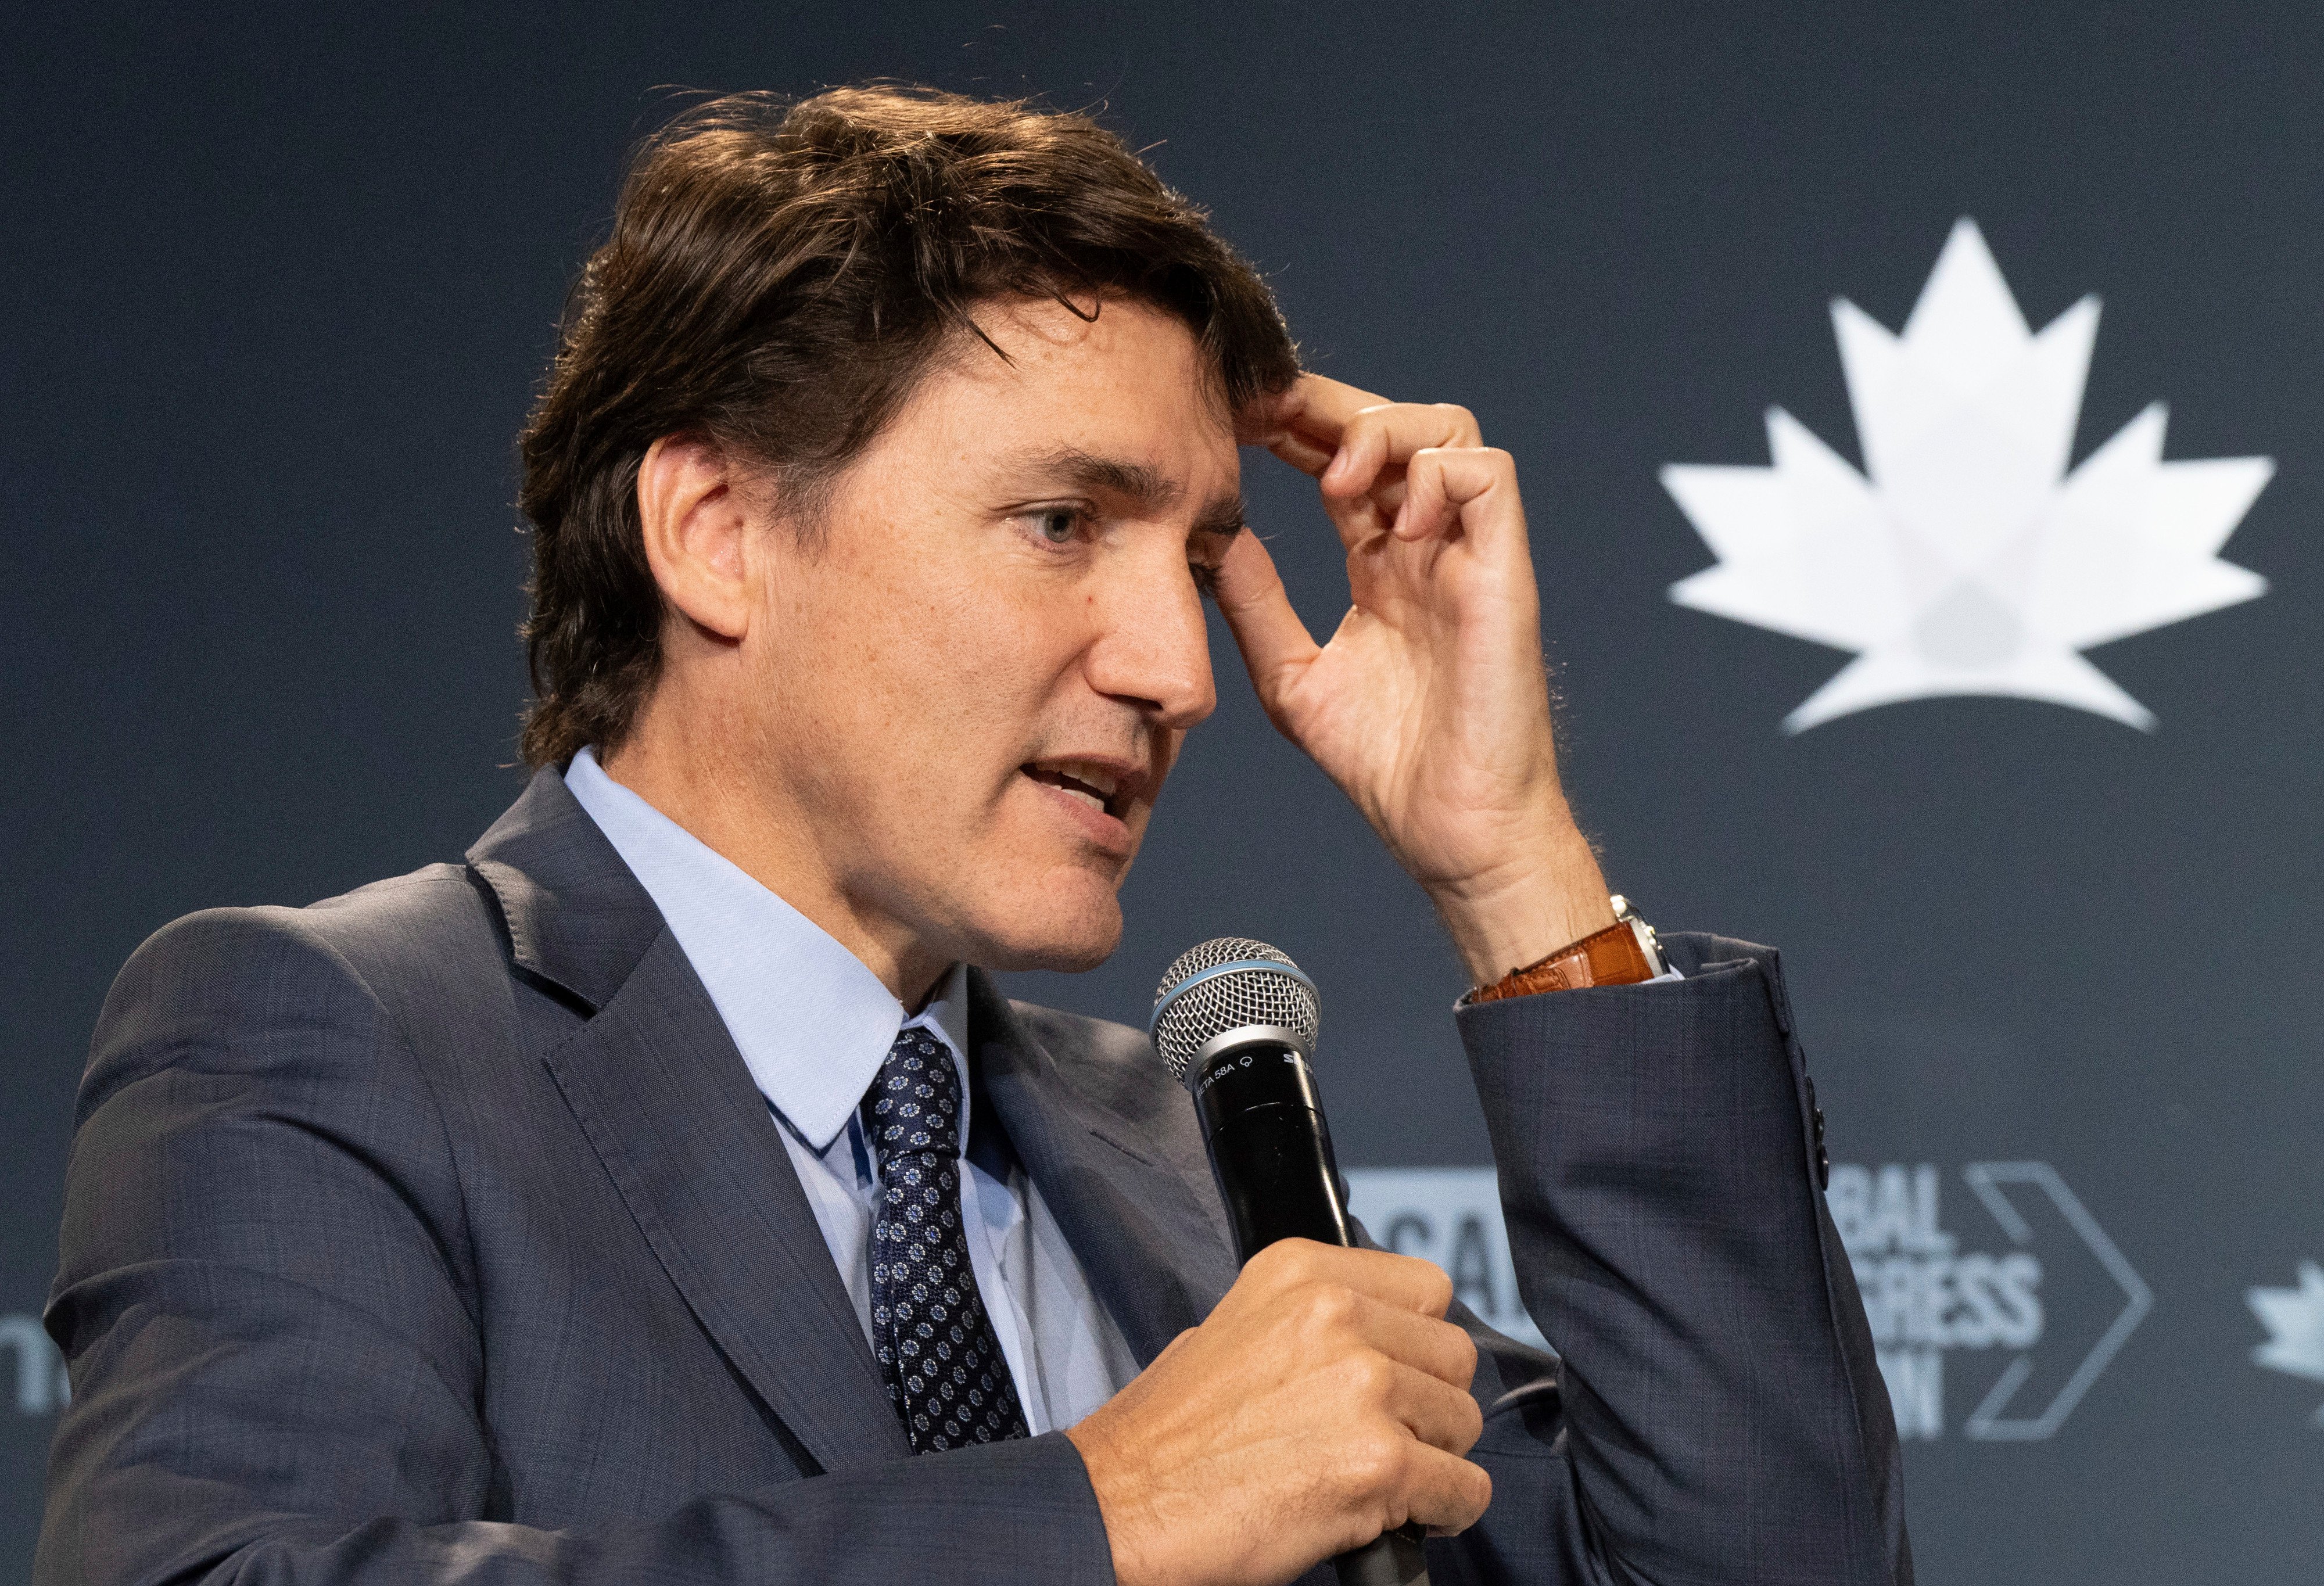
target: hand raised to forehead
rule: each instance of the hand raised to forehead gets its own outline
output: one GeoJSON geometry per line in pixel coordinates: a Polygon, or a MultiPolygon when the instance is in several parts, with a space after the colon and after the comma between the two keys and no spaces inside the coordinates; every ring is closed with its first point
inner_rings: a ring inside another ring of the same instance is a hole
{"type": "Polygon", "coordinates": [[[1378,448],[1377,466],[1364,500],[1369,507],[1392,514],[1401,506],[1411,446],[1399,449],[1387,445],[1391,420],[1413,436],[1433,433],[1440,438],[1424,444],[1449,447],[1482,447],[1481,433],[1472,414],[1452,404],[1400,404],[1325,377],[1306,373],[1288,391],[1253,405],[1239,417],[1236,437],[1241,444],[1259,446],[1302,472],[1320,479],[1351,438],[1378,448]],[[1370,412],[1381,415],[1375,422],[1357,424],[1356,420],[1370,412]]]}
{"type": "Polygon", "coordinates": [[[1336,381],[1307,374],[1285,394],[1245,414],[1237,434],[1317,479],[1323,503],[1345,551],[1351,604],[1328,643],[1318,646],[1291,604],[1265,546],[1249,531],[1236,539],[1219,574],[1217,595],[1269,718],[1353,799],[1406,870],[1428,890],[1477,977],[1489,981],[1612,921],[1601,877],[1568,811],[1557,775],[1527,525],[1510,454],[1484,445],[1475,417],[1453,405],[1394,403],[1336,381]]]}

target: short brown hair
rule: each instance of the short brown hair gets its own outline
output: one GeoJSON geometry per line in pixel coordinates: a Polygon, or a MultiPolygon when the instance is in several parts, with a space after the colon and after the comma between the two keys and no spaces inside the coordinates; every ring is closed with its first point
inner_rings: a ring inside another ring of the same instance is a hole
{"type": "Polygon", "coordinates": [[[1086,116],[914,88],[876,87],[837,89],[788,106],[762,93],[720,97],[693,108],[649,140],[631,164],[608,241],[590,257],[574,289],[546,387],[521,438],[521,508],[532,525],[531,612],[523,630],[535,697],[521,741],[529,764],[562,763],[585,744],[618,744],[659,676],[663,604],[645,558],[635,491],[641,460],[655,440],[676,432],[701,432],[767,470],[795,516],[873,439],[953,337],[975,334],[973,305],[1000,297],[1137,299],[1176,315],[1193,332],[1230,412],[1296,378],[1296,353],[1268,288],[1209,227],[1204,213],[1164,185],[1117,137],[1086,116]]]}

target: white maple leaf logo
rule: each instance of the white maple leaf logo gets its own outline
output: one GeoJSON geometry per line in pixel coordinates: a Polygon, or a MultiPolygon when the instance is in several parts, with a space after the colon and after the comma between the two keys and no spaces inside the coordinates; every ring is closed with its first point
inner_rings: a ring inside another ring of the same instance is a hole
{"type": "MultiPolygon", "coordinates": [[[[2255,1349],[2254,1361],[2263,1367],[2324,1383],[2324,1269],[2312,1261],[2301,1261],[2299,1270],[2300,1287],[2280,1289],[2255,1287],[2246,1290],[2246,1304],[2269,1332],[2271,1340],[2255,1349]]],[[[2317,1425],[2324,1426],[2324,1406],[2314,1416],[2317,1425]]]]}
{"type": "Polygon", "coordinates": [[[1767,413],[1772,467],[1671,465],[1660,477],[1720,562],[1671,587],[1680,604],[1859,653],[1784,721],[1794,733],[1858,709],[1942,695],[2015,696],[2074,706],[2151,731],[2154,716],[2078,651],[2263,595],[2265,580],[2216,556],[2273,471],[2266,457],[2163,462],[2166,408],[2153,403],[2067,474],[2099,309],[2087,296],[2037,334],[2030,330],[1973,220],[1957,223],[1900,337],[1842,299],[1832,306],[1836,334],[1868,479],[1779,407],[1767,413]]]}

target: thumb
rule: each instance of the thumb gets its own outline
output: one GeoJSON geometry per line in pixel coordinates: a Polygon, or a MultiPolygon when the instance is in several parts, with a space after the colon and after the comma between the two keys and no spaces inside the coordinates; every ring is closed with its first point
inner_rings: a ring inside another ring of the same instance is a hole
{"type": "Polygon", "coordinates": [[[1292,605],[1271,557],[1256,534],[1247,528],[1236,539],[1220,565],[1213,586],[1214,598],[1235,639],[1261,704],[1274,715],[1279,701],[1321,651],[1292,605]]]}

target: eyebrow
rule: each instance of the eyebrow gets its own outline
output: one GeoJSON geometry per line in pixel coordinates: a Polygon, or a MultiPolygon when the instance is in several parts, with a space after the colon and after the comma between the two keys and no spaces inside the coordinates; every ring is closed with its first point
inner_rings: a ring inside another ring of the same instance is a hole
{"type": "MultiPolygon", "coordinates": [[[[1184,493],[1177,483],[1149,466],[1131,460],[1093,454],[1075,447],[1062,447],[1028,460],[1031,468],[1093,493],[1107,493],[1129,499],[1146,510],[1160,513],[1176,503],[1184,493]]],[[[1240,532],[1245,523],[1245,504],[1239,492],[1213,498],[1197,512],[1192,530],[1195,535],[1231,539],[1240,532]]]]}

